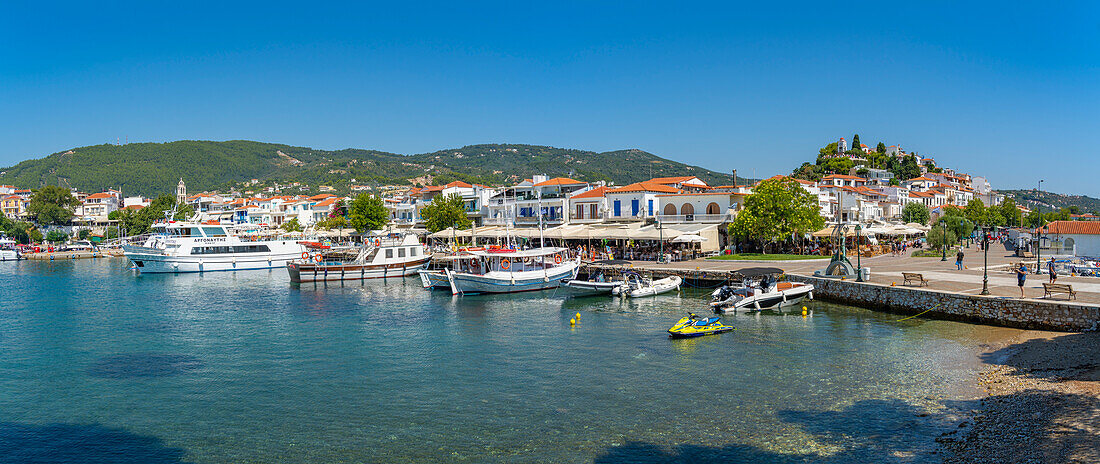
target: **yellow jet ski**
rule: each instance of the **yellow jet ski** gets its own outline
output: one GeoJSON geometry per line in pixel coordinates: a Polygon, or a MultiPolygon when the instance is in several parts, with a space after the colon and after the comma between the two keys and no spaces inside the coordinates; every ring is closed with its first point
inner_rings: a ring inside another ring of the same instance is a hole
{"type": "Polygon", "coordinates": [[[734,326],[727,326],[722,324],[719,317],[700,318],[696,315],[692,313],[677,322],[673,327],[668,330],[669,338],[688,338],[721,333],[734,330],[734,326]]]}

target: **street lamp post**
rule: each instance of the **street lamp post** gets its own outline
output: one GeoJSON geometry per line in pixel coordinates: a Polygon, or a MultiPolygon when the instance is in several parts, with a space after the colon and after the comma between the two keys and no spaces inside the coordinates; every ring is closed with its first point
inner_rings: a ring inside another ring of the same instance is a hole
{"type": "Polygon", "coordinates": [[[856,282],[863,282],[863,276],[861,264],[861,255],[860,244],[861,232],[862,228],[861,223],[857,222],[855,229],[856,229],[856,243],[857,265],[857,275],[856,282]]]}
{"type": "Polygon", "coordinates": [[[942,227],[943,234],[941,237],[941,261],[946,261],[946,223],[945,219],[941,218],[940,223],[942,227]]]}
{"type": "Polygon", "coordinates": [[[656,222],[656,226],[659,231],[659,254],[657,260],[660,263],[663,257],[663,226],[662,228],[661,223],[658,219],[656,222]]]}
{"type": "Polygon", "coordinates": [[[990,232],[983,227],[983,233],[982,242],[984,251],[983,272],[983,287],[980,295],[989,295],[990,293],[988,287],[988,252],[990,232]]]}
{"type": "MultiPolygon", "coordinates": [[[[1041,202],[1037,203],[1038,221],[1036,231],[1036,265],[1035,274],[1041,274],[1041,230],[1043,226],[1043,222],[1041,210],[1041,202]]],[[[1038,185],[1038,190],[1037,192],[1041,198],[1041,186],[1044,180],[1040,179],[1038,185]]]]}

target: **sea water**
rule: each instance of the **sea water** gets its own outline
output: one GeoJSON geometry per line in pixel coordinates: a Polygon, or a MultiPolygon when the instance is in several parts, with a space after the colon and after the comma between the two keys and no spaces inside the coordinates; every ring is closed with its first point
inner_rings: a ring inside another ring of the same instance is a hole
{"type": "Polygon", "coordinates": [[[137,276],[119,259],[0,263],[0,462],[280,462],[814,462],[937,462],[940,458],[936,438],[953,434],[973,404],[976,355],[995,329],[952,322],[914,319],[814,301],[790,312],[724,316],[736,331],[697,339],[669,340],[666,330],[689,310],[704,315],[710,290],[685,287],[681,292],[633,300],[605,297],[567,299],[557,292],[453,297],[448,292],[423,290],[417,279],[292,286],[285,270],[137,276]]]}

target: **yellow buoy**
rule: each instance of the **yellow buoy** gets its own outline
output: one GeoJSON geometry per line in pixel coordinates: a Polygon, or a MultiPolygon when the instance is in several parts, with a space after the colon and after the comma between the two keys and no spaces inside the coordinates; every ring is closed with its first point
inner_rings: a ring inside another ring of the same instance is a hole
{"type": "Polygon", "coordinates": [[[896,282],[891,282],[891,287],[892,287],[896,286],[896,282]]]}
{"type": "Polygon", "coordinates": [[[576,324],[576,320],[574,319],[570,319],[570,321],[569,321],[571,326],[575,325],[576,324]]]}
{"type": "Polygon", "coordinates": [[[581,316],[579,312],[575,314],[575,320],[576,320],[580,321],[579,320],[581,316]]]}

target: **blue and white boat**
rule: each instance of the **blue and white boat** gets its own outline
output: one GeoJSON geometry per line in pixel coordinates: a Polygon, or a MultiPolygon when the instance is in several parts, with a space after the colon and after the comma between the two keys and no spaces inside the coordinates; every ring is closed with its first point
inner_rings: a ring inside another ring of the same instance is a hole
{"type": "Polygon", "coordinates": [[[571,257],[568,249],[557,247],[545,247],[529,250],[500,249],[490,250],[468,251],[475,260],[465,271],[449,269],[445,271],[452,294],[491,293],[509,293],[540,290],[560,287],[562,281],[574,279],[579,269],[580,257],[571,257]]]}

